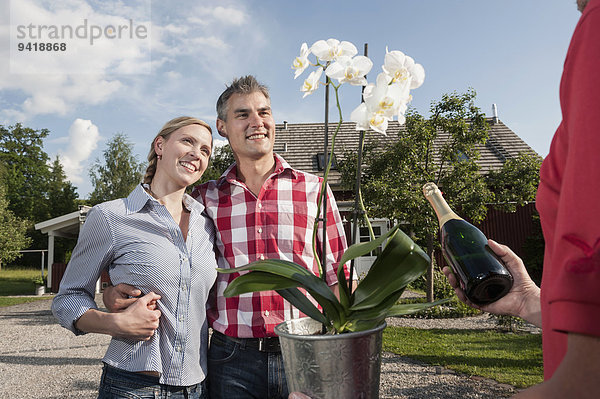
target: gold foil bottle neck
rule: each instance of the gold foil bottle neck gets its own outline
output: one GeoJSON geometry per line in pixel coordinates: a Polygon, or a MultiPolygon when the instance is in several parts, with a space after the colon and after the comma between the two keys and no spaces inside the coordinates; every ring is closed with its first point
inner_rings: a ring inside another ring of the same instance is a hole
{"type": "Polygon", "coordinates": [[[423,192],[426,198],[430,203],[435,211],[438,218],[440,228],[449,220],[455,219],[460,220],[464,220],[459,216],[453,212],[443,197],[441,192],[435,183],[430,182],[423,185],[423,192]]]}

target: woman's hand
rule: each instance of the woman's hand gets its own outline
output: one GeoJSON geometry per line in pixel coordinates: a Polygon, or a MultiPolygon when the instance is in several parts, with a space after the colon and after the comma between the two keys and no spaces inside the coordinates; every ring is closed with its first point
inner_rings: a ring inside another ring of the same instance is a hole
{"type": "Polygon", "coordinates": [[[151,292],[140,298],[135,298],[135,302],[122,312],[116,313],[109,313],[94,309],[87,310],[75,323],[75,327],[84,332],[105,334],[120,338],[148,341],[154,334],[159,325],[159,321],[161,314],[160,310],[151,308],[162,297],[152,292],[151,292]]]}
{"type": "Polygon", "coordinates": [[[157,309],[151,309],[153,303],[155,304],[162,297],[152,292],[151,292],[140,298],[135,298],[136,302],[123,311],[114,315],[117,319],[118,331],[111,335],[115,337],[146,341],[150,339],[159,325],[159,319],[162,313],[157,309]]]}
{"type": "MultiPolygon", "coordinates": [[[[108,310],[113,313],[122,312],[138,300],[138,297],[143,293],[137,287],[122,283],[115,286],[109,286],[104,289],[103,294],[103,303],[108,310]]],[[[156,309],[156,301],[151,301],[148,305],[149,309],[153,310],[156,309]]]]}

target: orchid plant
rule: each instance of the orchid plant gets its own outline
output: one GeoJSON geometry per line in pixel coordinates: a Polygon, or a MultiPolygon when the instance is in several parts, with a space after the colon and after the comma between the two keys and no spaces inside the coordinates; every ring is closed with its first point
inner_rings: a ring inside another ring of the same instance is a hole
{"type": "MultiPolygon", "coordinates": [[[[218,269],[223,273],[241,273],[224,292],[228,297],[250,292],[274,290],[305,314],[322,323],[326,331],[332,334],[366,330],[380,325],[386,317],[413,313],[446,302],[442,300],[430,303],[408,304],[397,303],[408,284],[426,272],[430,260],[427,254],[396,226],[379,238],[374,237],[359,191],[359,203],[371,236],[371,241],[352,245],[345,252],[338,267],[339,301],[324,281],[324,272],[316,251],[317,223],[313,232],[313,252],[318,263],[320,276],[316,276],[311,272],[298,264],[278,259],[261,260],[235,269],[218,269]],[[367,254],[385,243],[384,249],[353,292],[348,285],[342,265],[356,258],[367,254]],[[302,287],[321,307],[322,311],[297,288],[302,287]]],[[[364,86],[362,103],[349,115],[359,131],[372,130],[385,135],[389,121],[395,118],[402,124],[406,120],[404,115],[411,100],[410,91],[422,85],[425,75],[423,67],[401,51],[386,51],[384,64],[374,83],[368,83],[366,76],[372,69],[373,63],[368,57],[357,55],[358,49],[350,42],[329,39],[316,41],[310,48],[304,42],[292,65],[295,80],[310,67],[315,67],[304,81],[301,90],[305,97],[317,91],[320,86],[329,85],[334,89],[339,118],[338,125],[332,137],[331,150],[325,170],[318,207],[320,213],[335,146],[335,141],[343,120],[338,89],[345,83],[357,86],[364,86]],[[325,72],[325,82],[320,81],[325,72]],[[315,59],[310,61],[311,53],[315,59]]]]}

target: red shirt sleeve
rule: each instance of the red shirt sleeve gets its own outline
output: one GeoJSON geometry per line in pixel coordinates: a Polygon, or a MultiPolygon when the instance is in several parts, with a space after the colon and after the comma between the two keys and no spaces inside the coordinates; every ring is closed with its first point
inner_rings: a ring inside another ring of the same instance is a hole
{"type": "Polygon", "coordinates": [[[546,223],[544,230],[547,245],[544,281],[542,287],[552,315],[550,326],[553,330],[565,331],[600,336],[600,252],[600,2],[590,3],[591,9],[586,9],[575,31],[567,57],[561,87],[561,104],[563,121],[554,138],[550,154],[541,171],[543,189],[551,196],[551,215],[555,222],[546,223]]]}

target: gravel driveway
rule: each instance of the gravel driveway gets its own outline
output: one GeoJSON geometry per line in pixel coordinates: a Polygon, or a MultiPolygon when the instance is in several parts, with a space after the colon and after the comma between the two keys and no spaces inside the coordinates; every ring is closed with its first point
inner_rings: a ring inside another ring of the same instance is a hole
{"type": "MultiPolygon", "coordinates": [[[[101,371],[101,359],[111,337],[92,334],[77,337],[57,324],[50,311],[50,300],[43,300],[32,303],[0,308],[0,399],[41,398],[95,398],[101,371]]],[[[492,399],[506,398],[517,392],[513,387],[477,377],[470,377],[421,363],[389,353],[383,353],[380,398],[488,398],[492,399]]],[[[388,320],[388,325],[407,325],[423,328],[489,328],[493,326],[484,315],[479,317],[456,320],[433,320],[399,319],[388,320]]]]}

